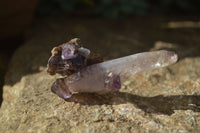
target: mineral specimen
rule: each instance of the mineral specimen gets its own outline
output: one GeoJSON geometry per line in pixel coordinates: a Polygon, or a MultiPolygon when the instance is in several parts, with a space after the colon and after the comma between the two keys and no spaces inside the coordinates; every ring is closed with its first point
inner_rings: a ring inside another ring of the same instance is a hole
{"type": "Polygon", "coordinates": [[[62,67],[62,73],[69,75],[64,78],[57,79],[53,84],[51,88],[52,92],[53,92],[63,99],[67,99],[71,97],[73,93],[80,92],[98,93],[100,94],[104,93],[117,91],[121,88],[121,84],[131,76],[135,74],[140,72],[152,70],[158,68],[167,66],[172,64],[176,62],[178,58],[174,52],[164,50],[149,52],[140,53],[124,57],[108,61],[102,62],[98,60],[101,64],[94,61],[97,58],[93,58],[93,63],[90,65],[84,62],[89,60],[90,54],[90,51],[87,49],[74,46],[70,44],[70,45],[66,46],[57,52],[56,52],[56,56],[52,53],[53,56],[50,58],[48,66],[49,68],[52,61],[56,67],[54,72],[60,72],[59,70],[62,63],[66,65],[69,64],[69,59],[72,66],[76,66],[76,71],[74,71],[69,74],[69,67],[64,69],[62,67]],[[52,57],[59,58],[55,62],[52,57]],[[69,48],[71,50],[65,50],[69,48]],[[63,62],[59,64],[59,61],[63,62]]]}
{"type": "Polygon", "coordinates": [[[97,54],[91,53],[89,49],[84,48],[79,45],[80,41],[80,39],[76,38],[71,40],[70,41],[58,46],[59,47],[54,47],[51,52],[52,54],[52,55],[49,59],[47,66],[47,71],[50,75],[54,75],[57,73],[58,73],[64,76],[66,75],[67,76],[79,71],[79,69],[89,65],[102,62],[104,60],[97,54]]]}

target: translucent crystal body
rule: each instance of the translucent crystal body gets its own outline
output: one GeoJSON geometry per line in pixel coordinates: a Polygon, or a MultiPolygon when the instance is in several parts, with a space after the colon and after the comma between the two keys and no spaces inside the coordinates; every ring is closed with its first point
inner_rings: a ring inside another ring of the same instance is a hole
{"type": "Polygon", "coordinates": [[[78,72],[73,74],[68,77],[61,80],[62,79],[57,79],[53,85],[51,90],[59,96],[65,99],[71,97],[71,95],[75,92],[86,92],[105,93],[119,90],[121,87],[121,83],[122,83],[129,77],[135,74],[140,72],[152,70],[158,68],[167,66],[172,64],[176,62],[178,58],[176,54],[174,52],[163,50],[159,50],[161,51],[148,52],[140,53],[120,58],[100,63],[91,65],[83,68],[78,72]]]}

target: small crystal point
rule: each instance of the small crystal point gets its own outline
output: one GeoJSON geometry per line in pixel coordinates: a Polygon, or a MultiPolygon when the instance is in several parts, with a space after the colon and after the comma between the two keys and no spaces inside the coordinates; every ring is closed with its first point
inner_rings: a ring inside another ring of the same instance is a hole
{"type": "Polygon", "coordinates": [[[63,48],[61,56],[63,60],[71,59],[76,57],[78,55],[76,54],[75,53],[75,45],[71,44],[67,44],[63,46],[63,48]]]}
{"type": "Polygon", "coordinates": [[[56,94],[60,97],[64,99],[67,99],[71,97],[72,95],[72,94],[67,87],[65,83],[63,78],[59,78],[61,79],[57,79],[53,84],[51,88],[51,91],[56,94]]]}

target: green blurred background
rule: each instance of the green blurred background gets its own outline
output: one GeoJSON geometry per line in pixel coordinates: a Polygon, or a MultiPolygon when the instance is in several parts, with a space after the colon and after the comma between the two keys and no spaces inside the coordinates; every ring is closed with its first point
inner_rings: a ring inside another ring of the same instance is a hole
{"type": "Polygon", "coordinates": [[[199,13],[200,9],[200,0],[41,0],[37,8],[37,15],[40,16],[56,15],[65,13],[73,15],[83,15],[91,17],[101,17],[113,19],[114,18],[120,18],[129,17],[132,15],[152,15],[150,14],[163,15],[184,14],[199,13]]]}

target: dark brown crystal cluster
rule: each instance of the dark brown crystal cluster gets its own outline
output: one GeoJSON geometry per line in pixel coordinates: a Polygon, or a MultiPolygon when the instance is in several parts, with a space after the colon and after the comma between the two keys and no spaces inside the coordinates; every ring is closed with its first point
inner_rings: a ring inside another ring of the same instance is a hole
{"type": "Polygon", "coordinates": [[[58,73],[64,76],[68,76],[79,71],[81,68],[94,64],[98,63],[103,62],[103,58],[100,55],[93,53],[88,49],[81,47],[80,43],[80,39],[76,38],[75,38],[71,40],[70,41],[53,48],[51,52],[52,54],[48,61],[47,67],[47,71],[50,75],[54,75],[57,73],[58,73]]]}

